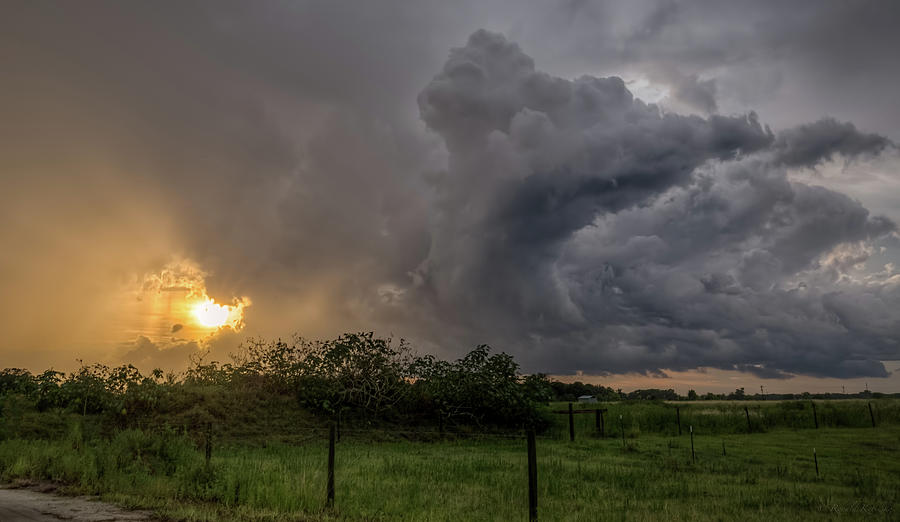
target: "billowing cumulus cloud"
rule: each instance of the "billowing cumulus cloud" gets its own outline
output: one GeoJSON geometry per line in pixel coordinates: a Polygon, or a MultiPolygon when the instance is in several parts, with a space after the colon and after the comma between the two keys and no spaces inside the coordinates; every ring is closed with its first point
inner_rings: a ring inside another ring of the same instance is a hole
{"type": "Polygon", "coordinates": [[[882,151],[887,140],[829,120],[786,130],[776,137],[751,114],[734,117],[683,117],[636,100],[619,78],[580,77],[572,82],[540,73],[517,45],[494,33],[473,33],[465,47],[453,50],[444,68],[423,91],[418,99],[424,121],[447,141],[449,170],[436,182],[439,199],[429,256],[417,272],[417,293],[439,310],[449,307],[466,328],[521,347],[535,366],[561,372],[640,371],[708,366],[748,371],[767,376],[801,373],[843,376],[886,375],[880,360],[896,356],[899,323],[891,314],[899,296],[893,288],[856,280],[846,273],[867,259],[864,247],[892,235],[896,227],[888,218],[872,216],[860,203],[826,188],[791,182],[783,166],[813,166],[835,154],[847,157],[882,151]],[[846,301],[873,302],[864,314],[848,314],[846,301]],[[851,246],[861,255],[848,266],[837,261],[851,246]]]}
{"type": "Polygon", "coordinates": [[[532,60],[501,36],[482,31],[474,34],[465,48],[454,50],[442,73],[418,97],[424,121],[445,138],[450,154],[450,170],[439,183],[438,215],[430,253],[420,275],[446,297],[489,306],[519,308],[525,319],[579,316],[566,294],[554,265],[566,241],[601,214],[629,208],[689,180],[695,168],[709,160],[728,160],[765,147],[774,139],[751,115],[733,118],[714,116],[707,120],[661,113],[659,109],[634,99],[620,78],[583,77],[571,82],[536,72],[532,60]]]}
{"type": "Polygon", "coordinates": [[[77,357],[174,367],[197,352],[224,360],[245,335],[326,337],[357,329],[409,337],[420,350],[453,357],[483,341],[514,354],[529,371],[600,373],[634,371],[652,375],[704,366],[767,375],[885,376],[883,361],[900,359],[898,318],[900,246],[892,213],[900,126],[893,86],[897,84],[895,3],[759,2],[750,7],[717,2],[493,1],[342,3],[312,0],[279,3],[199,2],[146,5],[121,1],[51,4],[15,1],[0,19],[0,68],[5,72],[0,102],[0,265],[2,356],[7,365],[68,365],[77,357]],[[180,299],[200,281],[204,296],[223,304],[245,304],[241,333],[202,329],[180,299]],[[835,190],[852,182],[860,191],[835,190]]]}

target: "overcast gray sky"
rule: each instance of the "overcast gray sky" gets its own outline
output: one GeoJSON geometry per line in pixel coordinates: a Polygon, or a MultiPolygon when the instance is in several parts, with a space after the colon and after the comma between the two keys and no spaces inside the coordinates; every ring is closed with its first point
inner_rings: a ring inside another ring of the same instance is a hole
{"type": "Polygon", "coordinates": [[[890,1],[624,2],[582,0],[385,2],[6,2],[0,9],[0,220],[0,275],[3,366],[70,367],[76,358],[178,367],[192,351],[208,349],[222,359],[248,335],[325,337],[363,329],[410,339],[422,351],[454,358],[482,342],[513,354],[527,372],[698,376],[711,371],[762,379],[870,379],[900,390],[891,362],[900,359],[900,246],[895,225],[900,221],[900,105],[897,101],[900,6],[890,1]],[[210,302],[232,306],[226,328],[211,327],[195,307],[210,302]]]}

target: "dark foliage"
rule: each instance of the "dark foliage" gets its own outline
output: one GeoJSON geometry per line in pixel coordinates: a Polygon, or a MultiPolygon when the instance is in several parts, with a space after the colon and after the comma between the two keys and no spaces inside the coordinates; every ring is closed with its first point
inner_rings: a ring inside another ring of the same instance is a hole
{"type": "MultiPolygon", "coordinates": [[[[310,341],[297,337],[289,342],[253,340],[243,344],[231,363],[204,362],[202,357],[195,357],[190,368],[180,376],[156,370],[146,377],[131,365],[112,368],[99,364],[81,367],[68,375],[50,370],[37,375],[21,369],[0,370],[0,412],[8,419],[13,412],[56,412],[98,417],[109,427],[125,428],[145,426],[162,417],[198,429],[210,422],[220,422],[239,417],[240,403],[276,404],[287,397],[293,397],[297,406],[325,420],[341,417],[353,422],[429,425],[451,428],[471,427],[509,429],[532,425],[540,428],[546,425],[542,406],[554,396],[549,382],[544,375],[521,376],[517,363],[506,353],[491,354],[488,345],[480,345],[458,361],[442,361],[431,356],[415,357],[409,343],[376,337],[371,333],[346,334],[329,341],[310,341]]],[[[0,433],[12,423],[0,423],[0,433]]]]}

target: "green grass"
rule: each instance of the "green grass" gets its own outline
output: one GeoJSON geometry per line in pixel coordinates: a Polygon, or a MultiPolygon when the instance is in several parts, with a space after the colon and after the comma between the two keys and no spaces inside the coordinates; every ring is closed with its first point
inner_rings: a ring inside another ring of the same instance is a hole
{"type": "MultiPolygon", "coordinates": [[[[336,508],[324,510],[327,449],[324,433],[310,430],[296,435],[307,443],[247,445],[233,440],[216,446],[209,468],[201,451],[190,438],[172,431],[151,434],[135,430],[122,431],[108,440],[85,440],[75,422],[62,440],[41,441],[14,439],[0,442],[0,480],[54,481],[66,484],[70,492],[93,493],[126,506],[148,508],[174,520],[399,520],[432,521],[527,520],[526,452],[524,438],[490,437],[429,442],[394,441],[374,442],[363,433],[351,434],[336,446],[336,508]]],[[[593,434],[593,415],[580,415],[576,442],[568,442],[567,416],[559,415],[554,429],[537,441],[540,519],[557,521],[632,520],[898,520],[900,510],[900,426],[888,422],[878,427],[771,428],[749,434],[732,432],[731,406],[743,416],[743,406],[725,404],[724,414],[681,410],[694,424],[696,462],[692,462],[688,430],[679,437],[666,423],[652,424],[651,418],[668,419],[669,405],[651,404],[608,405],[617,425],[619,410],[626,421],[626,448],[617,429],[601,439],[593,434]],[[700,416],[722,415],[718,421],[694,422],[700,416]],[[817,450],[820,476],[816,477],[812,448],[817,450]]],[[[779,409],[796,407],[771,405],[773,416],[779,409]]],[[[820,402],[816,404],[819,413],[828,406],[820,402]]]]}

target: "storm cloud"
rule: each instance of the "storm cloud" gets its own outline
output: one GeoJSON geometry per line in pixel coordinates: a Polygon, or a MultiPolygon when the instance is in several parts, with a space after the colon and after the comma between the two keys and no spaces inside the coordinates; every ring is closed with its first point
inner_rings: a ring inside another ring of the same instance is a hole
{"type": "Polygon", "coordinates": [[[788,166],[796,167],[801,166],[812,167],[829,160],[839,154],[846,159],[877,155],[890,146],[896,146],[885,137],[877,134],[859,132],[853,124],[848,122],[839,122],[831,118],[826,118],[813,123],[801,125],[781,132],[775,144],[776,160],[788,166]]]}
{"type": "Polygon", "coordinates": [[[888,142],[883,136],[859,134],[853,126],[826,120],[783,131],[777,138],[751,113],[741,116],[684,117],[634,99],[620,78],[583,77],[570,81],[540,73],[517,45],[494,33],[473,33],[465,47],[453,50],[444,68],[423,91],[418,101],[424,121],[447,141],[449,170],[438,182],[439,203],[429,256],[418,272],[421,299],[433,300],[436,309],[472,310],[461,317],[469,329],[525,347],[534,365],[560,372],[678,370],[703,366],[733,369],[767,375],[796,372],[833,376],[886,375],[880,360],[895,357],[898,322],[890,316],[897,290],[843,278],[848,268],[835,260],[848,248],[863,254],[852,265],[866,261],[865,247],[892,235],[896,226],[888,218],[872,216],[860,203],[829,189],[790,182],[784,166],[813,166],[837,153],[845,157],[880,152],[888,142]],[[844,302],[879,300],[885,308],[872,307],[848,320],[844,302]]]}
{"type": "Polygon", "coordinates": [[[193,2],[150,6],[136,2],[49,3],[13,2],[0,19],[0,64],[4,73],[0,128],[0,279],[4,358],[26,366],[29,353],[43,353],[41,361],[87,356],[173,366],[208,345],[225,358],[244,335],[325,337],[359,329],[408,337],[421,350],[452,358],[483,341],[515,355],[527,371],[649,374],[697,368],[731,369],[769,378],[803,375],[843,377],[887,375],[882,361],[899,359],[900,252],[889,180],[896,177],[900,120],[893,87],[899,79],[895,4],[763,1],[746,6],[710,2],[503,1],[390,1],[377,4],[321,2],[193,2]],[[146,279],[169,266],[195,266],[210,297],[224,303],[247,297],[244,331],[210,339],[190,338],[191,325],[165,308],[148,310],[146,279]],[[837,190],[847,179],[869,182],[859,193],[837,190]]]}

